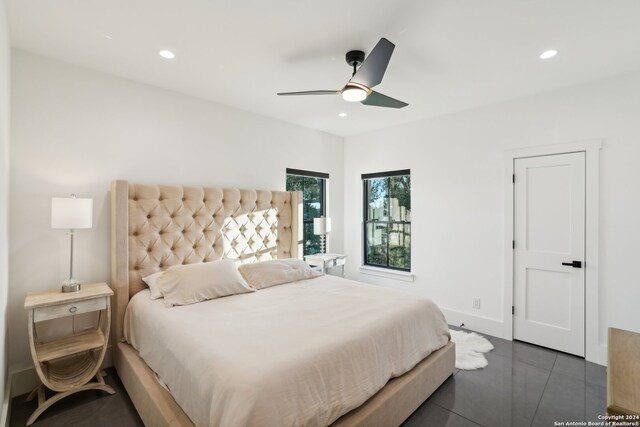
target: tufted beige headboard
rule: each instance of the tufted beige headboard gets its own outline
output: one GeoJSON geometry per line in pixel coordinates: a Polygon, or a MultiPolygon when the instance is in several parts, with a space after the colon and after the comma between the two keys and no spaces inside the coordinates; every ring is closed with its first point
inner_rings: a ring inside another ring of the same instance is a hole
{"type": "Polygon", "coordinates": [[[134,184],[119,180],[112,183],[112,272],[111,285],[114,290],[114,343],[122,339],[124,315],[129,298],[147,287],[140,278],[174,265],[207,262],[223,258],[237,259],[241,263],[281,258],[293,258],[302,257],[302,223],[301,192],[229,189],[209,187],[134,184]]]}

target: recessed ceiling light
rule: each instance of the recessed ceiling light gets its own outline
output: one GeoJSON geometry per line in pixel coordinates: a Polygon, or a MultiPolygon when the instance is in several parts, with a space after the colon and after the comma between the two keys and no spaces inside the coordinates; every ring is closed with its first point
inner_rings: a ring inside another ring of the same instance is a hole
{"type": "Polygon", "coordinates": [[[175,57],[175,53],[170,50],[165,50],[167,49],[159,51],[159,55],[164,58],[167,59],[174,59],[175,57]]]}
{"type": "Polygon", "coordinates": [[[558,51],[554,49],[552,49],[544,52],[538,57],[541,59],[548,59],[552,58],[558,54],[558,51]]]}
{"type": "Polygon", "coordinates": [[[113,37],[108,34],[102,34],[102,35],[105,39],[112,40],[113,40],[113,37]]]}
{"type": "Polygon", "coordinates": [[[337,115],[340,117],[346,117],[347,115],[347,113],[343,112],[342,112],[337,115]]]}

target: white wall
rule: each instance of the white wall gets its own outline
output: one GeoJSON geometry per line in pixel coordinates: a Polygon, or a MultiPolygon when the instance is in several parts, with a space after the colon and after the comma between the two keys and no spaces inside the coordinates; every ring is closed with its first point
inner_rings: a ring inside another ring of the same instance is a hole
{"type": "MultiPolygon", "coordinates": [[[[341,138],[190,97],[81,68],[19,51],[14,51],[13,62],[11,189],[10,208],[11,216],[9,325],[11,345],[9,357],[10,367],[17,370],[32,365],[26,338],[26,315],[22,307],[26,292],[55,287],[68,271],[68,238],[62,230],[50,230],[50,200],[52,196],[65,196],[71,193],[94,199],[94,229],[76,232],[75,276],[86,282],[108,281],[110,276],[109,231],[110,224],[109,197],[110,180],[117,179],[153,183],[203,184],[248,188],[285,190],[285,169],[289,167],[330,173],[329,206],[331,217],[343,217],[343,142],[341,138]]],[[[342,251],[342,232],[339,220],[331,237],[332,250],[342,251]]]]}
{"type": "Polygon", "coordinates": [[[10,56],[9,31],[6,17],[4,0],[0,0],[0,406],[0,425],[4,425],[6,408],[4,406],[6,376],[7,372],[6,322],[8,294],[8,248],[9,244],[8,209],[9,185],[9,151],[10,83],[10,56]]]}
{"type": "Polygon", "coordinates": [[[464,321],[469,327],[500,335],[503,325],[503,154],[506,149],[600,138],[605,142],[601,155],[600,266],[600,340],[604,342],[608,325],[639,331],[640,323],[634,310],[640,291],[633,266],[640,253],[640,191],[636,188],[640,181],[640,75],[633,75],[347,138],[345,143],[337,137],[15,50],[13,58],[10,255],[9,326],[9,363],[14,371],[31,366],[26,339],[26,315],[22,308],[25,292],[57,286],[68,270],[68,241],[63,232],[49,229],[50,197],[73,193],[94,199],[94,229],[77,233],[76,275],[86,281],[109,280],[109,181],[119,178],[138,181],[284,189],[285,167],[330,172],[330,216],[346,220],[336,221],[330,238],[331,250],[348,254],[347,274],[354,279],[392,286],[428,295],[444,308],[450,319],[464,321]],[[412,169],[413,269],[417,281],[410,283],[360,275],[362,202],[360,174],[404,168],[412,169]],[[471,297],[481,297],[481,310],[471,310],[471,297]]]}
{"type": "Polygon", "coordinates": [[[412,181],[412,260],[415,283],[381,279],[360,274],[358,261],[362,260],[361,239],[345,233],[345,249],[350,261],[347,270],[349,276],[356,279],[405,289],[429,296],[444,308],[450,322],[464,322],[469,328],[500,335],[504,324],[503,301],[504,151],[512,148],[553,144],[592,139],[602,139],[601,164],[599,334],[602,345],[606,340],[606,328],[611,326],[640,331],[637,303],[640,299],[640,282],[637,271],[637,261],[640,255],[640,73],[536,96],[347,138],[345,142],[345,230],[361,230],[362,206],[360,174],[410,168],[412,181]],[[481,310],[472,309],[472,297],[481,297],[481,310]]]}

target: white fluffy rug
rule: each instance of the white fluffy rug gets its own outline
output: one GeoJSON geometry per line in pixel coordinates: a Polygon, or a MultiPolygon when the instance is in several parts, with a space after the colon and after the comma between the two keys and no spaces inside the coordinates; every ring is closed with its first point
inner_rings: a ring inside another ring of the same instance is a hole
{"type": "Polygon", "coordinates": [[[486,367],[488,364],[487,360],[483,354],[491,351],[494,347],[487,339],[475,333],[467,333],[462,331],[450,330],[451,340],[455,343],[456,355],[455,368],[463,370],[474,370],[486,367]]]}

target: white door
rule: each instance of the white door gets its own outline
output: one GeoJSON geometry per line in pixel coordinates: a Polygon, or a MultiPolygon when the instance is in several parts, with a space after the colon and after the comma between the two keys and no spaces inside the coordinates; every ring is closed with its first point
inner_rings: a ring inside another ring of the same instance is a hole
{"type": "Polygon", "coordinates": [[[584,272],[585,236],[585,152],[515,159],[514,172],[514,338],[584,357],[585,313],[585,276],[584,272]]]}

